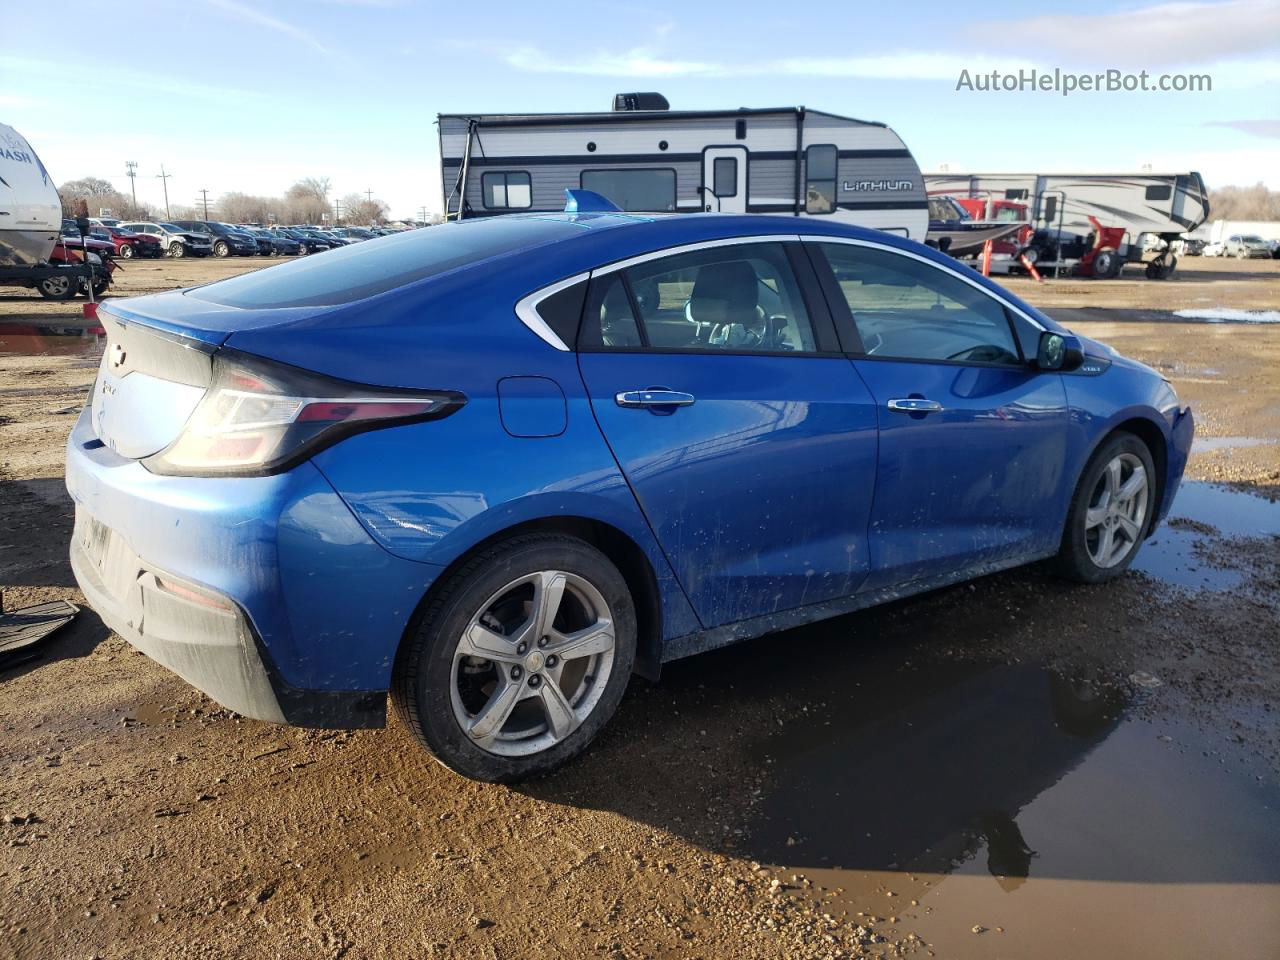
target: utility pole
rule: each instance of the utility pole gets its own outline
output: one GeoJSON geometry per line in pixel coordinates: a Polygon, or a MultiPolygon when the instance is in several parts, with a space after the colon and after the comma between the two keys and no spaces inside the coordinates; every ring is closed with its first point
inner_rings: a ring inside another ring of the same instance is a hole
{"type": "Polygon", "coordinates": [[[334,217],[335,227],[340,222],[341,216],[341,201],[335,198],[334,205],[334,217]]]}
{"type": "Polygon", "coordinates": [[[200,191],[203,210],[203,219],[207,221],[208,217],[207,189],[202,188],[200,191]]]}
{"type": "Polygon", "coordinates": [[[372,190],[370,188],[365,191],[368,202],[372,203],[372,190]]]}
{"type": "Polygon", "coordinates": [[[418,221],[425,224],[427,222],[427,218],[426,207],[424,206],[419,208],[419,214],[418,221]]]}
{"type": "Polygon", "coordinates": [[[166,220],[171,219],[169,204],[167,193],[167,181],[172,175],[165,172],[163,162],[161,165],[161,173],[155,176],[161,179],[164,189],[164,195],[166,215],[166,220]]]}
{"type": "Polygon", "coordinates": [[[131,193],[133,205],[135,212],[137,207],[136,194],[136,175],[137,163],[134,161],[126,161],[127,175],[131,182],[131,193]]]}

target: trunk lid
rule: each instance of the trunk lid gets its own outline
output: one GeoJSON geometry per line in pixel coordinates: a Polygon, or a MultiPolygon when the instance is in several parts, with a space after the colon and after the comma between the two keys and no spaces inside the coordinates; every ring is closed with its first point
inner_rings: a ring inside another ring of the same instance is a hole
{"type": "Polygon", "coordinates": [[[211,384],[213,352],[234,332],[268,327],[298,319],[299,314],[315,315],[316,309],[255,311],[227,307],[189,298],[178,292],[134,300],[106,301],[98,311],[107,339],[91,401],[91,422],[96,436],[115,453],[130,459],[141,459],[165,449],[179,434],[211,384]]]}

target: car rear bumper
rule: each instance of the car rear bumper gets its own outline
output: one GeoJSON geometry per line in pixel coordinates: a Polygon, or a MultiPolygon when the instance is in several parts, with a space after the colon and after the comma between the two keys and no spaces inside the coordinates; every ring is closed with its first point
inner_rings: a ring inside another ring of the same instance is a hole
{"type": "Polygon", "coordinates": [[[437,566],[395,558],[371,540],[318,470],[308,462],[280,476],[255,478],[186,478],[153,476],[140,463],[120,457],[95,439],[86,410],[68,439],[66,484],[76,505],[76,526],[71,548],[72,569],[86,598],[107,625],[135,647],[229,708],[256,719],[316,727],[371,727],[385,723],[385,700],[396,650],[418,602],[439,571],[437,566]]]}

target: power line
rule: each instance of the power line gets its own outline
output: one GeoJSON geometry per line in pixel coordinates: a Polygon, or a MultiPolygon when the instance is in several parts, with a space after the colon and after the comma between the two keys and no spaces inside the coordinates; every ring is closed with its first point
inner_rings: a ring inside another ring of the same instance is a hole
{"type": "Polygon", "coordinates": [[[126,161],[127,175],[131,182],[131,193],[133,205],[136,211],[137,204],[136,197],[136,177],[137,163],[134,161],[126,161]]]}
{"type": "Polygon", "coordinates": [[[166,215],[166,220],[171,219],[167,190],[167,179],[174,175],[165,172],[163,162],[161,165],[161,173],[155,176],[161,179],[164,189],[164,196],[166,215]]]}

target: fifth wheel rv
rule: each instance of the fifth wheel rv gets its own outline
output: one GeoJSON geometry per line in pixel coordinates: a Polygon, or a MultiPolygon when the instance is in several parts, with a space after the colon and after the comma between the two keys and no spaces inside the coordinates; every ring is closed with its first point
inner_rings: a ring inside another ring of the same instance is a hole
{"type": "Polygon", "coordinates": [[[1208,192],[1199,172],[1181,173],[1094,174],[936,173],[924,175],[928,196],[1018,201],[1028,205],[1029,222],[1035,231],[1025,253],[1030,261],[1042,265],[1086,259],[1110,268],[1091,271],[1094,276],[1115,275],[1124,264],[1141,262],[1145,234],[1164,240],[1154,261],[1148,263],[1148,276],[1169,276],[1177,262],[1172,253],[1174,242],[1199,227],[1209,216],[1208,192]]]}
{"type": "Polygon", "coordinates": [[[440,114],[439,125],[445,216],[456,219],[512,213],[563,210],[565,188],[594,190],[623,210],[647,213],[726,212],[826,216],[924,241],[928,218],[924,182],[918,166],[900,137],[886,125],[804,108],[671,111],[659,94],[619,94],[611,112],[564,114],[440,114]]]}

